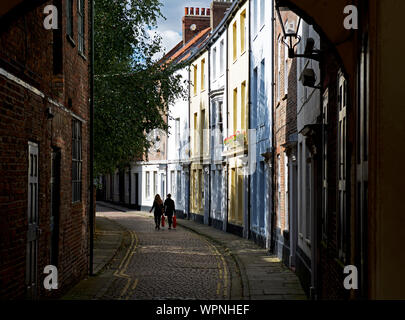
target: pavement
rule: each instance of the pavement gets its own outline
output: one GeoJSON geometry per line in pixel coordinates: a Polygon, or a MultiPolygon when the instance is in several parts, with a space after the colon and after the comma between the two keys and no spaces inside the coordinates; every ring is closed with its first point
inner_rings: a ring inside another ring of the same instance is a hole
{"type": "Polygon", "coordinates": [[[109,203],[97,202],[96,230],[94,258],[94,268],[96,276],[88,277],[71,290],[63,299],[73,300],[77,299],[84,300],[91,299],[150,300],[154,299],[167,300],[173,299],[224,300],[305,300],[306,296],[296,275],[284,265],[277,257],[269,255],[266,249],[261,248],[251,241],[189,220],[177,219],[178,227],[174,230],[169,230],[165,227],[158,231],[154,228],[153,216],[148,212],[137,212],[109,203]]]}

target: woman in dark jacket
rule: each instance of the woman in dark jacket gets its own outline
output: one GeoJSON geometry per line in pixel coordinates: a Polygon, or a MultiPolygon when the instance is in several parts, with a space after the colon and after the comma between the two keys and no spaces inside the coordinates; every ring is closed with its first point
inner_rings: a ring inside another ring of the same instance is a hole
{"type": "Polygon", "coordinates": [[[151,208],[150,212],[152,212],[153,209],[155,209],[154,213],[155,225],[155,229],[160,230],[160,219],[164,212],[164,209],[163,202],[159,194],[158,193],[155,197],[152,208],[151,208]]]}

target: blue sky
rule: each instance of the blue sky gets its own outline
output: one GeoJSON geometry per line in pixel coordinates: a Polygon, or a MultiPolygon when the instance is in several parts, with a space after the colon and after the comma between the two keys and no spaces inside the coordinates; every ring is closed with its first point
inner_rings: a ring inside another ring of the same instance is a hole
{"type": "Polygon", "coordinates": [[[162,43],[167,52],[177,44],[182,38],[182,18],[184,15],[184,7],[192,7],[209,8],[212,0],[161,0],[162,4],[162,12],[166,19],[159,21],[159,25],[157,31],[161,35],[163,39],[162,43]]]}

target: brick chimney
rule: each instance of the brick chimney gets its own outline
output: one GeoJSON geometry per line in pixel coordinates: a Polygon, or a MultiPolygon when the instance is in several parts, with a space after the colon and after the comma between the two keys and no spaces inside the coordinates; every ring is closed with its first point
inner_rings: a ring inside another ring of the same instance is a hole
{"type": "Polygon", "coordinates": [[[211,11],[209,8],[205,8],[185,7],[185,15],[182,20],[183,45],[185,44],[193,38],[200,32],[205,29],[210,27],[210,19],[211,11]]]}
{"type": "Polygon", "coordinates": [[[218,1],[213,1],[211,4],[211,18],[210,25],[212,30],[213,30],[217,27],[224,17],[227,10],[231,6],[233,1],[231,0],[225,1],[227,0],[216,0],[218,1]]]}

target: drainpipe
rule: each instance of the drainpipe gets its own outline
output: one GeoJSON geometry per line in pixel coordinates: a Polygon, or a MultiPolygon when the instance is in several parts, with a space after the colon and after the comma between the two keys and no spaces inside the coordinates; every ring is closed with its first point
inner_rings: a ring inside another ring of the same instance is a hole
{"type": "MultiPolygon", "coordinates": [[[[229,50],[229,37],[228,30],[229,26],[227,22],[225,25],[226,31],[226,57],[225,61],[226,67],[225,65],[226,71],[225,73],[226,75],[226,121],[227,125],[226,130],[227,134],[225,135],[228,136],[229,124],[229,119],[228,115],[229,111],[229,56],[228,58],[229,50]]],[[[228,227],[229,205],[229,161],[226,160],[226,190],[225,188],[226,194],[226,217],[224,231],[226,232],[228,231],[228,227]]]]}
{"type": "Polygon", "coordinates": [[[93,276],[93,265],[94,231],[94,188],[93,184],[94,178],[94,119],[94,0],[91,0],[90,4],[91,8],[91,46],[90,69],[90,138],[89,142],[90,146],[89,158],[90,156],[90,176],[89,178],[90,182],[90,186],[89,225],[90,236],[89,251],[89,274],[93,276]]]}
{"type": "MultiPolygon", "coordinates": [[[[247,132],[248,142],[249,144],[249,129],[251,129],[251,110],[252,106],[251,73],[252,54],[251,37],[251,7],[252,1],[250,0],[249,3],[249,22],[248,43],[249,47],[248,72],[249,85],[248,86],[248,128],[247,132]]],[[[248,217],[247,222],[248,220],[247,231],[247,239],[250,239],[251,227],[251,192],[250,194],[251,186],[251,175],[249,170],[248,179],[248,203],[247,205],[248,209],[247,213],[248,217]]],[[[248,166],[252,165],[249,162],[250,156],[248,152],[248,166]]]]}
{"type": "Polygon", "coordinates": [[[275,50],[274,46],[275,36],[275,26],[274,1],[272,1],[272,12],[271,16],[272,24],[271,36],[272,60],[272,104],[272,131],[271,135],[272,143],[272,149],[271,170],[270,174],[271,178],[271,196],[270,198],[272,202],[271,207],[272,212],[271,213],[270,238],[270,252],[274,254],[274,247],[275,243],[274,234],[275,210],[275,192],[274,194],[275,186],[274,175],[275,161],[274,152],[276,143],[275,138],[275,76],[274,72],[275,62],[275,53],[274,55],[275,50]]]}
{"type": "MultiPolygon", "coordinates": [[[[166,195],[169,194],[169,187],[168,180],[169,174],[168,176],[169,155],[169,128],[167,128],[166,139],[166,181],[165,186],[166,188],[165,193],[167,194],[162,196],[166,199],[166,195]]],[[[168,113],[166,117],[167,125],[169,125],[169,106],[168,108],[168,113]]]]}
{"type": "Polygon", "coordinates": [[[188,147],[189,151],[188,158],[189,162],[188,167],[189,168],[188,173],[188,180],[189,183],[188,188],[188,195],[187,199],[188,205],[187,219],[190,220],[190,201],[191,191],[190,193],[191,185],[191,163],[190,159],[191,147],[191,135],[190,128],[191,130],[190,119],[191,95],[190,93],[191,89],[191,66],[189,66],[188,75],[189,80],[188,83],[188,147]]]}
{"type": "Polygon", "coordinates": [[[208,225],[210,225],[211,207],[211,103],[210,99],[211,85],[211,55],[210,48],[211,47],[207,46],[208,52],[208,106],[209,110],[208,114],[209,140],[209,157],[210,159],[208,167],[208,225]]]}

